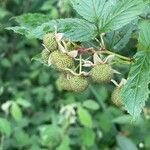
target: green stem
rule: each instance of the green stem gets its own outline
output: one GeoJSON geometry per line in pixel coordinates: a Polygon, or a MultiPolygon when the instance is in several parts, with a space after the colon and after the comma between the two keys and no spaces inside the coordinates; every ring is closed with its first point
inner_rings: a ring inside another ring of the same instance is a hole
{"type": "Polygon", "coordinates": [[[114,53],[110,51],[106,50],[107,51],[99,51],[99,53],[103,54],[101,53],[106,54],[115,55],[117,57],[121,59],[126,60],[131,62],[132,59],[118,54],[114,53]]]}
{"type": "Polygon", "coordinates": [[[80,58],[78,59],[80,59],[80,63],[79,74],[82,72],[82,54],[80,54],[80,58]]]}
{"type": "Polygon", "coordinates": [[[102,48],[104,48],[105,50],[105,45],[103,37],[105,35],[103,34],[104,33],[100,34],[101,44],[102,48]]]}

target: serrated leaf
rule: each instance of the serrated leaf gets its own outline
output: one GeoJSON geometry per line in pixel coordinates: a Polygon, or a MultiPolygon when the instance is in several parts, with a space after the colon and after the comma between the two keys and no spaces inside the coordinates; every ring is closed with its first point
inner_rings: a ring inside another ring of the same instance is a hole
{"type": "Polygon", "coordinates": [[[21,26],[16,26],[14,27],[8,27],[5,29],[10,30],[11,30],[15,32],[16,33],[23,35],[28,35],[29,33],[29,29],[25,27],[21,26]]]}
{"type": "Polygon", "coordinates": [[[47,22],[44,23],[36,27],[32,26],[31,25],[30,20],[29,23],[30,28],[27,27],[27,21],[25,25],[26,26],[16,27],[9,27],[5,29],[10,30],[12,30],[17,33],[26,35],[27,37],[32,38],[38,38],[42,39],[43,35],[47,33],[48,32],[53,32],[55,31],[55,27],[57,27],[57,31],[61,33],[64,33],[64,37],[67,39],[74,41],[87,41],[95,38],[97,34],[97,29],[95,25],[90,23],[86,21],[81,19],[76,19],[69,18],[65,19],[60,19],[54,20],[47,22]]]}
{"type": "Polygon", "coordinates": [[[117,142],[120,148],[120,150],[128,150],[129,149],[134,150],[138,150],[135,144],[128,138],[122,135],[118,135],[117,138],[117,142]]]}
{"type": "Polygon", "coordinates": [[[46,15],[38,13],[28,13],[15,17],[14,18],[16,22],[17,22],[22,26],[30,28],[36,27],[41,25],[42,24],[51,20],[49,16],[50,15],[46,15]]]}
{"type": "Polygon", "coordinates": [[[22,117],[22,113],[21,109],[17,103],[13,103],[11,107],[11,114],[13,118],[17,121],[19,121],[22,117]]]}
{"type": "Polygon", "coordinates": [[[132,23],[133,24],[129,24],[118,30],[111,32],[105,35],[107,36],[104,37],[106,47],[108,48],[106,49],[116,50],[114,51],[119,51],[121,50],[126,46],[130,39],[132,34],[133,30],[136,28],[134,24],[132,23]]]}
{"type": "Polygon", "coordinates": [[[9,121],[4,118],[0,118],[0,133],[5,134],[8,136],[10,136],[11,132],[11,127],[10,122],[7,122],[9,121]]]}
{"type": "Polygon", "coordinates": [[[57,26],[58,30],[58,32],[60,32],[64,33],[65,38],[69,39],[73,41],[87,41],[95,38],[97,34],[97,30],[96,26],[86,21],[81,19],[77,19],[67,18],[68,19],[64,19],[56,20],[56,22],[54,24],[57,26]]]}
{"type": "Polygon", "coordinates": [[[99,23],[102,18],[103,14],[104,16],[104,11],[105,11],[111,8],[112,4],[111,2],[110,4],[110,0],[109,1],[105,0],[71,0],[72,5],[75,10],[85,19],[91,22],[95,23],[99,23]]]}
{"type": "Polygon", "coordinates": [[[107,31],[116,30],[126,25],[132,21],[133,20],[137,18],[137,16],[141,14],[146,6],[144,2],[141,0],[120,0],[122,1],[117,1],[117,3],[112,8],[108,14],[108,15],[104,21],[100,22],[100,28],[101,30],[106,32],[107,31]]]}
{"type": "Polygon", "coordinates": [[[122,95],[123,101],[127,110],[131,115],[135,117],[139,116],[145,104],[145,101],[148,99],[150,91],[149,90],[148,85],[150,82],[150,68],[149,70],[150,62],[150,52],[142,51],[143,52],[138,52],[135,56],[135,62],[132,64],[131,69],[129,75],[127,84],[125,85],[122,91],[122,95]]]}
{"type": "Polygon", "coordinates": [[[92,118],[90,114],[87,110],[82,107],[79,107],[78,110],[78,114],[80,123],[86,127],[91,128],[92,128],[92,118]]]}
{"type": "Polygon", "coordinates": [[[139,28],[140,30],[139,35],[139,39],[138,50],[145,50],[146,52],[146,50],[150,51],[150,22],[146,21],[144,21],[140,23],[139,28]]]}
{"type": "Polygon", "coordinates": [[[145,7],[145,5],[142,0],[123,0],[119,1],[113,0],[71,0],[71,2],[75,10],[85,19],[96,24],[99,28],[101,32],[110,32],[108,31],[116,30],[126,25],[136,18],[139,14],[141,14],[145,7]]]}

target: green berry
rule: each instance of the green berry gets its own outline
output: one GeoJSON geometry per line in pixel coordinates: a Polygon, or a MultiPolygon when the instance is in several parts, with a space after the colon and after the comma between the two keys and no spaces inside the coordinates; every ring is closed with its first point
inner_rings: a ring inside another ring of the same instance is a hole
{"type": "Polygon", "coordinates": [[[89,84],[89,83],[86,77],[80,76],[72,76],[69,81],[73,92],[79,93],[87,89],[89,84]]]}
{"type": "Polygon", "coordinates": [[[69,80],[68,78],[67,80],[67,75],[65,74],[61,74],[58,79],[58,84],[63,90],[70,91],[72,90],[71,87],[69,80]]]}
{"type": "Polygon", "coordinates": [[[43,38],[43,42],[46,48],[51,52],[55,51],[56,50],[58,45],[57,44],[54,33],[50,33],[46,34],[43,38]]]}
{"type": "Polygon", "coordinates": [[[121,94],[121,90],[122,88],[121,87],[117,87],[113,92],[111,98],[112,102],[117,106],[119,107],[122,106],[122,101],[121,94]]]}
{"type": "Polygon", "coordinates": [[[59,51],[56,51],[52,52],[50,56],[51,64],[55,66],[59,71],[62,71],[66,69],[67,68],[71,69],[72,68],[74,67],[74,62],[73,58],[66,54],[59,51]]]}
{"type": "Polygon", "coordinates": [[[90,75],[93,81],[93,82],[100,83],[105,83],[110,82],[113,76],[113,72],[112,67],[108,64],[96,64],[98,65],[94,66],[90,72],[90,75]]]}
{"type": "Polygon", "coordinates": [[[44,49],[45,50],[42,50],[41,54],[41,58],[43,62],[43,63],[48,64],[48,60],[50,55],[50,52],[48,50],[44,49]]]}

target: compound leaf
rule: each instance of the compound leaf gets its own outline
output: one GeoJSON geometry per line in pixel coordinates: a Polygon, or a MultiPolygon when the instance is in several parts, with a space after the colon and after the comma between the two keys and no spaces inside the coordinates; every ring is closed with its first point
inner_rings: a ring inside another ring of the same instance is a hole
{"type": "Polygon", "coordinates": [[[120,0],[122,1],[117,1],[117,2],[112,8],[109,13],[106,14],[105,18],[101,21],[99,25],[101,30],[104,32],[109,31],[116,30],[126,25],[132,21],[133,20],[137,18],[137,16],[141,14],[146,6],[144,2],[141,0],[120,0]]]}
{"type": "Polygon", "coordinates": [[[139,116],[140,113],[145,104],[145,101],[148,99],[150,91],[149,90],[148,86],[150,82],[150,68],[149,70],[150,62],[150,52],[144,51],[140,51],[142,52],[138,52],[135,56],[135,62],[132,64],[131,69],[129,75],[127,84],[125,85],[122,91],[122,96],[125,106],[127,110],[131,115],[135,117],[139,116]]]}
{"type": "Polygon", "coordinates": [[[148,21],[144,21],[140,23],[139,28],[140,30],[139,35],[139,39],[138,50],[146,50],[150,51],[150,23],[148,21]]]}
{"type": "Polygon", "coordinates": [[[71,0],[71,2],[73,6],[74,9],[85,19],[96,24],[101,32],[107,32],[111,31],[116,30],[126,25],[136,18],[137,18],[138,15],[141,14],[145,7],[145,3],[141,0],[98,0],[71,0]]]}
{"type": "Polygon", "coordinates": [[[104,38],[107,49],[110,49],[115,51],[119,51],[123,49],[128,43],[132,35],[134,29],[136,29],[136,26],[132,23],[133,24],[129,24],[118,30],[110,32],[109,34],[108,32],[104,38]]]}
{"type": "Polygon", "coordinates": [[[65,19],[61,19],[53,20],[48,22],[42,23],[42,24],[35,27],[34,24],[32,27],[29,19],[29,23],[27,22],[23,23],[22,26],[18,27],[10,27],[6,29],[11,30],[15,31],[14,32],[26,35],[27,37],[38,38],[42,39],[43,35],[48,32],[54,32],[56,27],[58,32],[64,33],[65,38],[66,38],[73,41],[87,41],[92,39],[96,37],[97,33],[97,29],[95,25],[88,22],[82,19],[76,19],[69,18],[65,19]],[[30,25],[27,25],[28,24],[30,25]],[[29,26],[31,27],[28,27],[29,26]]]}
{"type": "Polygon", "coordinates": [[[108,0],[71,0],[72,5],[75,10],[85,19],[91,22],[95,23],[99,23],[102,18],[104,15],[107,9],[108,11],[111,8],[112,4],[110,1],[111,0],[106,1],[108,0]]]}

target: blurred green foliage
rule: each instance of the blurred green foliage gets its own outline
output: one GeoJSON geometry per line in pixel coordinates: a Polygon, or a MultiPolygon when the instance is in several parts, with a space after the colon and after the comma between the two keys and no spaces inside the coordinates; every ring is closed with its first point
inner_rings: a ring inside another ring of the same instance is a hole
{"type": "MultiPolygon", "coordinates": [[[[144,109],[144,115],[143,115],[135,121],[122,110],[114,106],[110,100],[110,94],[115,86],[111,85],[107,85],[103,86],[95,85],[83,93],[79,94],[75,94],[62,91],[57,83],[57,72],[50,68],[32,60],[33,56],[41,51],[41,42],[34,39],[28,39],[5,30],[5,28],[15,24],[13,16],[14,17],[23,13],[40,13],[47,14],[49,18],[69,17],[74,15],[74,12],[69,5],[67,0],[47,0],[43,1],[39,0],[1,0],[0,3],[0,107],[0,150],[101,150],[135,150],[139,149],[146,150],[150,150],[150,136],[149,132],[150,128],[150,110],[148,107],[144,109]]],[[[126,73],[129,68],[125,66],[117,66],[126,73]]],[[[131,36],[131,29],[125,30],[126,36],[131,36]]],[[[115,50],[119,45],[108,45],[115,50]]],[[[133,45],[127,40],[125,40],[129,47],[133,45]]],[[[134,51],[130,51],[131,55],[135,52],[134,51]]],[[[116,39],[116,43],[120,39],[116,39]]],[[[134,38],[131,39],[134,43],[134,38]]]]}

